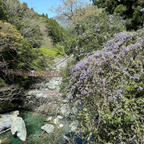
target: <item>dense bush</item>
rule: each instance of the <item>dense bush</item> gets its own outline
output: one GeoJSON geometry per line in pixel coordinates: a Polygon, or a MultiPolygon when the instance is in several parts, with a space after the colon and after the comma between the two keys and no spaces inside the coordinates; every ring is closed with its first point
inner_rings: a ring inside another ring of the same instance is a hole
{"type": "Polygon", "coordinates": [[[48,19],[47,25],[48,37],[49,35],[52,39],[54,43],[58,43],[69,39],[69,34],[61,27],[60,26],[54,19],[48,19]]]}
{"type": "Polygon", "coordinates": [[[81,23],[76,25],[75,29],[78,35],[73,41],[71,45],[71,52],[74,53],[74,54],[78,61],[79,60],[85,56],[88,54],[86,53],[92,53],[92,52],[97,50],[102,49],[104,42],[105,42],[110,39],[113,35],[117,33],[125,30],[124,24],[122,23],[121,19],[112,15],[108,15],[104,12],[100,12],[102,13],[97,13],[92,15],[87,18],[81,23]]]}
{"type": "Polygon", "coordinates": [[[0,88],[6,86],[5,79],[4,81],[1,77],[0,79],[0,88]]]}
{"type": "Polygon", "coordinates": [[[101,8],[105,8],[110,14],[116,13],[120,15],[121,16],[122,16],[126,19],[127,29],[135,29],[135,30],[141,26],[143,25],[144,15],[143,11],[142,9],[144,5],[144,1],[142,0],[130,0],[132,1],[124,0],[92,0],[94,4],[101,8]]]}
{"type": "Polygon", "coordinates": [[[19,27],[19,29],[18,29],[21,34],[24,38],[26,40],[30,43],[33,48],[39,48],[41,45],[42,38],[42,34],[40,30],[40,28],[36,22],[36,20],[28,19],[28,20],[22,23],[21,24],[19,27]]]}
{"type": "Polygon", "coordinates": [[[4,9],[2,5],[2,0],[0,0],[0,20],[4,20],[5,18],[5,13],[4,9]]]}
{"type": "MultiPolygon", "coordinates": [[[[39,57],[39,53],[38,50],[33,49],[29,42],[25,40],[24,39],[21,35],[15,28],[15,27],[8,23],[4,22],[0,22],[0,58],[0,62],[4,63],[5,68],[20,69],[34,69],[35,66],[34,63],[37,60],[44,64],[45,63],[41,61],[43,60],[39,57]]],[[[3,67],[3,65],[0,66],[3,67]]],[[[37,66],[41,67],[38,65],[37,65],[37,66]]]]}
{"type": "Polygon", "coordinates": [[[26,3],[21,4],[19,0],[1,0],[1,5],[0,7],[3,11],[1,18],[2,19],[3,19],[15,26],[17,29],[25,39],[26,40],[32,45],[32,47],[36,48],[40,47],[41,43],[41,37],[40,28],[38,24],[35,20],[36,16],[37,16],[35,12],[34,14],[34,11],[28,8],[26,3]]]}
{"type": "Polygon", "coordinates": [[[90,141],[98,144],[102,143],[103,144],[121,143],[125,144],[129,143],[133,144],[137,144],[144,143],[144,139],[143,135],[144,131],[144,80],[144,31],[143,29],[139,31],[131,33],[129,32],[122,32],[115,35],[113,39],[107,42],[102,50],[97,51],[92,55],[84,59],[79,62],[73,67],[67,88],[67,96],[70,100],[70,104],[77,104],[80,109],[79,118],[81,121],[81,125],[86,128],[87,132],[92,132],[92,135],[90,141]]]}

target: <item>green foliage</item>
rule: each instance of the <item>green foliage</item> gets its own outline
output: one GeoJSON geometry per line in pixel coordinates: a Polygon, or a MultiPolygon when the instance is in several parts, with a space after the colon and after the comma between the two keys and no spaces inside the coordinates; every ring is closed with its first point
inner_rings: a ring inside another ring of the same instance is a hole
{"type": "MultiPolygon", "coordinates": [[[[51,66],[55,64],[55,62],[53,60],[59,56],[64,56],[65,54],[64,46],[62,46],[58,44],[56,44],[56,48],[50,49],[49,49],[45,47],[41,46],[39,50],[41,50],[39,52],[42,57],[44,58],[46,66],[50,68],[51,66]]],[[[42,65],[41,61],[39,65],[38,63],[39,67],[41,63],[42,65]]]]}
{"type": "Polygon", "coordinates": [[[56,44],[56,48],[57,54],[61,55],[62,56],[66,55],[65,54],[65,46],[59,45],[61,44],[56,44]]]}
{"type": "Polygon", "coordinates": [[[2,19],[3,19],[15,26],[17,30],[19,30],[20,33],[24,38],[26,40],[32,45],[32,47],[36,48],[40,47],[41,43],[41,38],[40,27],[39,27],[37,22],[35,21],[36,15],[33,10],[32,10],[28,8],[26,3],[21,4],[19,0],[1,0],[1,8],[3,9],[4,13],[3,13],[4,15],[2,19]]]}
{"type": "Polygon", "coordinates": [[[107,15],[105,12],[100,10],[101,11],[100,13],[96,13],[83,20],[83,22],[79,24],[75,27],[75,31],[76,31],[78,36],[71,42],[70,53],[74,53],[74,54],[78,61],[79,60],[81,59],[89,53],[93,53],[94,51],[99,50],[103,48],[103,44],[113,36],[113,35],[117,33],[125,30],[125,27],[119,17],[116,17],[111,15],[107,15]]]}
{"type": "Polygon", "coordinates": [[[22,70],[36,69],[33,67],[38,67],[41,68],[44,66],[44,62],[42,57],[40,57],[38,49],[33,49],[29,42],[25,40],[24,39],[16,29],[11,25],[7,23],[0,22],[1,31],[0,32],[0,42],[4,44],[0,46],[0,61],[6,64],[8,69],[24,69],[22,70]],[[39,61],[39,64],[36,66],[35,66],[34,61],[39,61]],[[40,64],[41,61],[41,66],[40,64]]]}
{"type": "Polygon", "coordinates": [[[56,51],[52,49],[52,50],[49,49],[44,47],[40,47],[40,50],[42,54],[46,57],[51,57],[56,58],[54,57],[58,54],[57,53],[56,51]]]}
{"type": "Polygon", "coordinates": [[[0,80],[0,87],[2,87],[6,86],[5,79],[4,81],[1,77],[0,80]]]}
{"type": "Polygon", "coordinates": [[[115,104],[105,105],[103,111],[99,109],[97,112],[99,113],[99,116],[101,116],[101,123],[98,125],[100,126],[99,128],[94,130],[93,133],[93,138],[99,136],[99,142],[105,143],[109,141],[110,142],[115,143],[115,141],[118,141],[118,143],[123,142],[127,143],[131,143],[135,142],[130,139],[133,137],[133,139],[139,143],[140,142],[142,142],[142,138],[144,126],[142,122],[143,120],[142,116],[144,111],[143,110],[143,106],[144,100],[142,97],[138,99],[133,98],[129,99],[128,99],[124,97],[119,102],[119,107],[117,110],[113,111],[117,107],[115,104]]]}
{"type": "Polygon", "coordinates": [[[71,59],[67,62],[67,66],[62,69],[61,68],[62,82],[60,86],[60,92],[63,93],[64,96],[66,96],[67,92],[67,87],[69,82],[70,72],[71,74],[71,69],[75,63],[75,60],[71,59]]]}
{"type": "MultiPolygon", "coordinates": [[[[78,116],[79,117],[77,117],[80,122],[80,126],[83,127],[91,128],[90,127],[90,116],[87,108],[83,108],[80,112],[79,110],[78,116]]],[[[90,130],[90,129],[89,128],[89,130],[90,130]]]]}
{"type": "Polygon", "coordinates": [[[120,15],[123,15],[126,11],[127,10],[126,6],[125,6],[122,4],[121,4],[117,6],[114,11],[120,15]]]}
{"type": "Polygon", "coordinates": [[[142,27],[144,19],[144,15],[143,11],[140,10],[143,8],[144,2],[143,0],[134,0],[130,1],[122,0],[92,0],[94,4],[95,5],[96,5],[100,8],[105,8],[107,12],[108,11],[111,14],[117,13],[119,15],[125,18],[126,20],[127,29],[129,30],[133,29],[135,30],[141,27],[142,27]]]}
{"type": "Polygon", "coordinates": [[[39,48],[41,45],[42,38],[42,34],[40,30],[40,28],[36,22],[35,20],[29,19],[28,20],[19,25],[17,28],[21,34],[24,38],[26,40],[30,43],[33,48],[39,48]]]}
{"type": "Polygon", "coordinates": [[[119,143],[128,143],[133,144],[140,143],[144,143],[143,135],[144,125],[144,71],[143,63],[144,59],[144,30],[142,29],[136,32],[122,32],[117,34],[110,40],[106,43],[104,48],[85,58],[80,61],[71,69],[67,75],[67,79],[65,78],[64,90],[67,91],[67,94],[63,93],[69,98],[69,103],[72,107],[76,105],[80,112],[76,117],[80,120],[82,128],[80,128],[80,133],[81,131],[86,139],[90,135],[91,135],[89,143],[101,144],[112,143],[112,144],[119,143]]]}
{"type": "Polygon", "coordinates": [[[54,43],[58,43],[69,39],[69,36],[67,32],[61,27],[59,25],[54,19],[48,19],[47,26],[48,34],[52,39],[54,43]]]}
{"type": "Polygon", "coordinates": [[[57,57],[56,56],[60,55],[63,56],[64,56],[65,53],[64,46],[62,46],[58,44],[56,44],[56,48],[50,49],[47,48],[42,46],[41,48],[40,46],[40,51],[43,56],[48,58],[49,57],[53,59],[57,57]]]}
{"type": "Polygon", "coordinates": [[[0,20],[4,20],[5,18],[5,11],[2,5],[2,0],[0,0],[0,20]]]}

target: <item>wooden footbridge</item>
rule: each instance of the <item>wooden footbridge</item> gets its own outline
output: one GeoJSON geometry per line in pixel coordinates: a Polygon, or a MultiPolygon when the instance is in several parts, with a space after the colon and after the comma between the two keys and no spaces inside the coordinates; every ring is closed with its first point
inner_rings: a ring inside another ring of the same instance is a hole
{"type": "Polygon", "coordinates": [[[0,70],[3,72],[7,75],[14,75],[21,76],[36,77],[46,77],[44,78],[51,77],[61,77],[61,75],[59,71],[53,70],[49,71],[51,70],[45,71],[32,71],[34,70],[30,71],[24,71],[18,70],[9,69],[5,70],[0,70]]]}
{"type": "MultiPolygon", "coordinates": [[[[60,71],[56,70],[50,70],[42,71],[38,71],[30,70],[32,71],[28,70],[26,71],[22,70],[8,69],[6,67],[6,63],[2,62],[0,62],[0,71],[4,73],[6,75],[12,75],[21,76],[36,77],[42,77],[46,78],[51,77],[61,77],[61,75],[60,71]],[[4,67],[6,68],[3,68],[4,67]]],[[[72,55],[63,59],[61,60],[63,61],[57,61],[56,64],[56,66],[55,64],[52,68],[51,66],[52,69],[57,66],[61,64],[65,61],[67,61],[67,60],[72,58],[74,56],[72,55]]]]}

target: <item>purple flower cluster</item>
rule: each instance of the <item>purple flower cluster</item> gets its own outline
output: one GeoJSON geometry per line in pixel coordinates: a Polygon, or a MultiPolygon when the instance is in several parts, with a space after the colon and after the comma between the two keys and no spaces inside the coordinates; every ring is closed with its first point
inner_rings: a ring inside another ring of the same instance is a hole
{"type": "MultiPolygon", "coordinates": [[[[122,98],[124,93],[125,93],[126,85],[132,81],[133,80],[138,81],[143,74],[144,74],[143,65],[144,54],[142,54],[143,49],[144,35],[144,30],[141,30],[141,31],[133,33],[129,32],[122,32],[115,35],[113,39],[107,42],[102,50],[96,51],[94,54],[87,57],[80,61],[73,67],[71,75],[69,84],[68,97],[72,100],[81,100],[82,103],[86,103],[85,98],[90,97],[94,99],[95,97],[100,98],[106,97],[109,100],[114,100],[112,101],[117,103],[118,99],[122,98]]],[[[139,89],[143,89],[140,86],[139,89]]]]}
{"type": "Polygon", "coordinates": [[[143,137],[144,121],[144,96],[144,33],[144,29],[137,32],[122,32],[115,35],[112,40],[109,41],[105,44],[103,49],[95,52],[95,53],[83,59],[79,62],[73,67],[69,81],[68,92],[68,97],[72,106],[74,105],[78,107],[81,113],[84,113],[84,108],[88,109],[89,120],[85,120],[85,113],[79,119],[84,124],[83,126],[89,128],[91,133],[94,127],[96,131],[96,134],[94,130],[95,141],[99,141],[97,142],[102,144],[104,139],[106,142],[117,143],[133,143],[134,141],[137,143],[143,143],[144,141],[143,137]]]}

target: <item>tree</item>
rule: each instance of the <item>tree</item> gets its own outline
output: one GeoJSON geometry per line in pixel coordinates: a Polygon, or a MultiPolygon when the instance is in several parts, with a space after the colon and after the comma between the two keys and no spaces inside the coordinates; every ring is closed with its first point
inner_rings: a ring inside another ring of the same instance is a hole
{"type": "Polygon", "coordinates": [[[144,19],[144,15],[143,11],[141,11],[144,6],[144,0],[128,0],[130,1],[126,0],[92,0],[94,5],[96,5],[100,8],[105,8],[107,12],[108,11],[111,14],[116,13],[121,16],[125,19],[126,19],[126,25],[128,30],[132,29],[136,29],[140,28],[143,24],[144,19]]]}
{"type": "Polygon", "coordinates": [[[85,13],[85,9],[84,8],[88,6],[88,3],[86,1],[82,0],[61,0],[61,2],[55,10],[54,8],[51,10],[57,13],[57,15],[65,17],[67,20],[73,24],[76,24],[77,20],[76,21],[77,16],[81,16],[85,13]]]}
{"type": "Polygon", "coordinates": [[[8,22],[14,25],[21,34],[25,39],[25,40],[29,41],[29,42],[32,46],[32,47],[36,48],[40,47],[41,43],[41,37],[40,28],[38,24],[34,18],[36,17],[36,15],[33,10],[29,9],[26,3],[21,4],[19,0],[1,0],[2,6],[1,6],[4,12],[4,16],[7,22],[8,22]]]}
{"type": "Polygon", "coordinates": [[[88,17],[87,17],[80,23],[75,26],[75,31],[77,35],[72,41],[71,47],[70,48],[70,52],[73,53],[77,61],[78,61],[89,55],[95,51],[102,49],[105,42],[107,41],[117,33],[125,30],[125,27],[123,23],[120,18],[112,15],[108,15],[105,11],[103,11],[100,9],[94,10],[96,10],[95,13],[94,13],[88,17]]]}
{"type": "Polygon", "coordinates": [[[61,27],[60,26],[56,21],[57,20],[52,19],[48,19],[46,29],[47,27],[48,36],[50,36],[53,41],[54,44],[55,42],[55,44],[63,41],[68,40],[69,36],[69,34],[65,31],[66,30],[61,27]]]}
{"type": "MultiPolygon", "coordinates": [[[[28,41],[24,40],[23,36],[17,31],[15,27],[8,23],[0,21],[0,25],[1,29],[0,34],[0,70],[4,70],[4,68],[15,69],[24,69],[28,70],[29,69],[33,69],[35,65],[34,66],[34,61],[39,60],[40,58],[39,53],[40,55],[40,51],[38,51],[38,49],[35,50],[28,41]]],[[[44,62],[43,63],[44,65],[44,62]]]]}
{"type": "Polygon", "coordinates": [[[5,13],[4,9],[2,5],[2,0],[0,0],[0,20],[4,20],[5,18],[5,13]]]}

